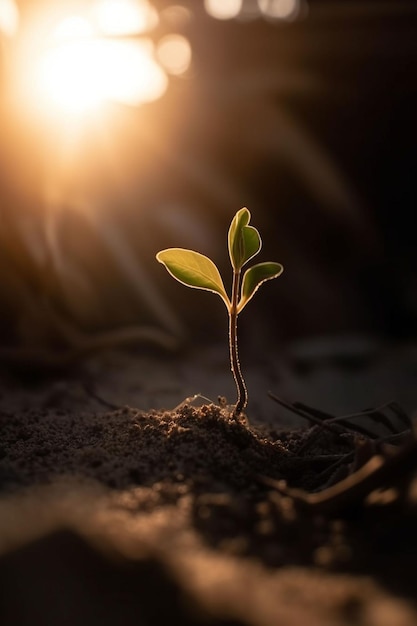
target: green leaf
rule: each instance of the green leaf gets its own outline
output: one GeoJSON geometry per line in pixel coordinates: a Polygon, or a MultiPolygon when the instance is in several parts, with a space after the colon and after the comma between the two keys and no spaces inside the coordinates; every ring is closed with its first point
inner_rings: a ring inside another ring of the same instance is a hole
{"type": "Polygon", "coordinates": [[[235,271],[240,271],[244,264],[246,263],[260,251],[262,245],[260,235],[256,228],[248,226],[251,216],[248,208],[242,208],[237,212],[230,225],[228,236],[228,244],[231,263],[235,271]]]}
{"type": "Polygon", "coordinates": [[[180,248],[170,248],[157,253],[156,257],[158,261],[164,265],[169,273],[177,280],[184,285],[194,288],[210,291],[219,294],[229,310],[230,302],[224,287],[223,281],[215,264],[207,257],[194,251],[180,248]]]}
{"type": "Polygon", "coordinates": [[[241,291],[241,297],[237,309],[238,313],[241,311],[253,296],[263,282],[278,277],[283,271],[283,267],[281,264],[273,262],[264,262],[253,266],[246,271],[243,277],[241,291]]]}

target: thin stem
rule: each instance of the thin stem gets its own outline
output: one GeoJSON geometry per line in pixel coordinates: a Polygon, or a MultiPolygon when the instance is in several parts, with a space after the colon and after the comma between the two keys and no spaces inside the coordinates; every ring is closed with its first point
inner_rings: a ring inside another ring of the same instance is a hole
{"type": "Polygon", "coordinates": [[[231,303],[229,314],[229,339],[230,357],[231,369],[236,385],[238,393],[237,400],[233,413],[233,417],[238,418],[247,405],[248,396],[246,386],[241,372],[238,351],[237,328],[237,318],[238,316],[237,309],[240,281],[240,271],[233,270],[232,294],[231,303]]]}

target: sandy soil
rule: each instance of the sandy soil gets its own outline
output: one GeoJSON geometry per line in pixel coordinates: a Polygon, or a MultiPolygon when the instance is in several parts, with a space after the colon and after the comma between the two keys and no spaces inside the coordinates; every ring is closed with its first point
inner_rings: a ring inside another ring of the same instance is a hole
{"type": "MultiPolygon", "coordinates": [[[[352,474],[373,452],[352,432],[336,434],[319,427],[285,429],[264,419],[235,422],[227,407],[205,404],[203,400],[181,403],[175,410],[141,410],[127,406],[105,408],[91,390],[91,376],[83,369],[75,375],[32,385],[7,377],[2,380],[0,422],[0,623],[5,626],[47,625],[177,625],[268,626],[308,624],[312,626],[414,626],[417,622],[416,592],[417,544],[417,482],[412,471],[397,472],[388,490],[359,498],[331,513],[306,508],[275,487],[282,478],[292,487],[315,493],[352,474]]],[[[113,401],[121,389],[110,374],[105,386],[101,375],[101,394],[113,401]]]]}

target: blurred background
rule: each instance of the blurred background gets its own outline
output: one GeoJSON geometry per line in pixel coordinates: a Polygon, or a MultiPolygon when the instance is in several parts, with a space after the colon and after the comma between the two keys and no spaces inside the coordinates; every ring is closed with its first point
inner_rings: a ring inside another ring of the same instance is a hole
{"type": "Polygon", "coordinates": [[[216,297],[179,286],[155,260],[155,252],[167,246],[191,247],[212,257],[228,282],[230,275],[226,236],[230,222],[237,209],[247,205],[265,243],[259,260],[276,260],[285,266],[283,277],[261,289],[242,328],[242,341],[264,343],[270,351],[297,339],[351,332],[405,339],[415,336],[417,328],[416,184],[416,116],[417,6],[412,0],[154,0],[0,0],[0,360],[6,364],[31,354],[52,355],[118,341],[157,344],[169,350],[186,342],[224,340],[225,310],[216,297]]]}

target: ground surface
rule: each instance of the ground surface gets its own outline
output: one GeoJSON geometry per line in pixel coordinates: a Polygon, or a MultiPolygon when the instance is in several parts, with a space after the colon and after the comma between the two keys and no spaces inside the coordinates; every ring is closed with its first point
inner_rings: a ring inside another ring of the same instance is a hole
{"type": "MultiPolygon", "coordinates": [[[[3,375],[0,402],[0,623],[4,625],[177,625],[267,626],[308,624],[312,626],[414,626],[417,622],[417,533],[417,482],[410,466],[395,475],[388,491],[360,498],[331,512],[303,507],[275,487],[280,479],[309,492],[318,492],[350,476],[375,452],[352,432],[334,433],[292,416],[265,396],[268,388],[280,394],[299,392],[294,399],[306,402],[323,397],[322,410],[354,409],[396,398],[412,408],[417,358],[413,349],[389,351],[366,341],[350,352],[298,347],[289,355],[286,366],[254,361],[248,371],[248,385],[253,390],[248,423],[231,419],[228,407],[213,406],[201,397],[183,402],[184,396],[199,392],[214,400],[215,389],[233,399],[233,391],[221,349],[184,357],[110,355],[72,372],[30,383],[3,375]],[[401,386],[381,392],[382,385],[401,379],[401,386]]],[[[403,439],[388,449],[392,455],[403,446],[403,439]]]]}

